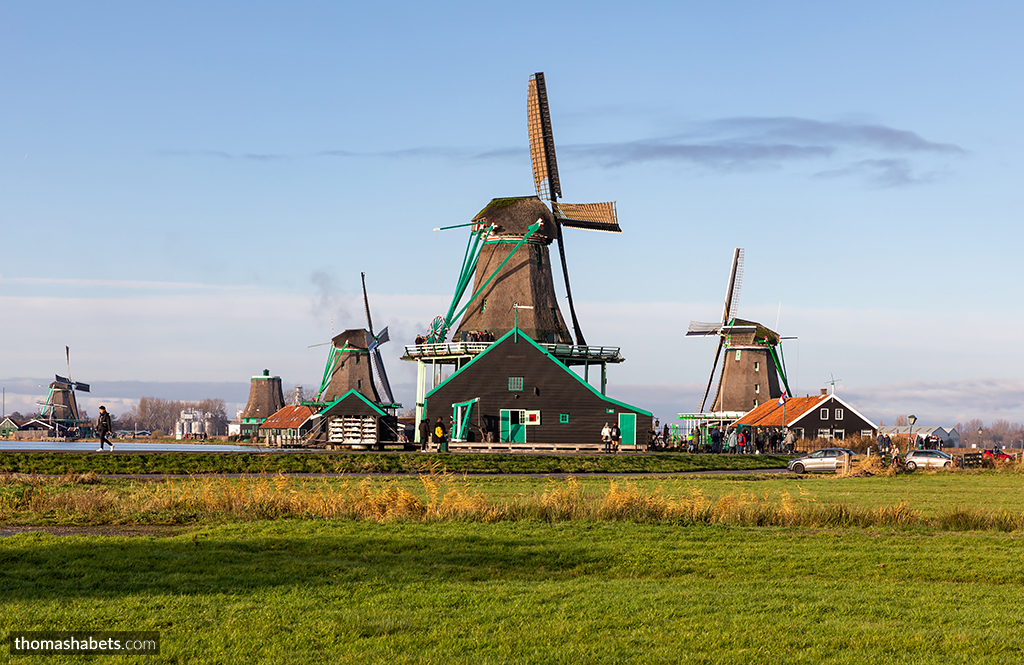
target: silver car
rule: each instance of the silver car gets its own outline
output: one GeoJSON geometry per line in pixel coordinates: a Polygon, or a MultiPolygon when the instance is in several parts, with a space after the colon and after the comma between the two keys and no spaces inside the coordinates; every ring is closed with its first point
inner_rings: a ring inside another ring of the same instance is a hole
{"type": "Polygon", "coordinates": [[[907,453],[905,460],[905,466],[908,471],[912,471],[918,468],[950,468],[954,466],[954,460],[950,455],[938,450],[914,450],[907,453]]]}
{"type": "Polygon", "coordinates": [[[835,471],[840,458],[844,455],[849,455],[851,460],[855,457],[855,452],[849,449],[833,448],[822,448],[814,451],[808,455],[791,460],[787,465],[787,469],[795,473],[801,474],[806,472],[825,471],[835,471]]]}

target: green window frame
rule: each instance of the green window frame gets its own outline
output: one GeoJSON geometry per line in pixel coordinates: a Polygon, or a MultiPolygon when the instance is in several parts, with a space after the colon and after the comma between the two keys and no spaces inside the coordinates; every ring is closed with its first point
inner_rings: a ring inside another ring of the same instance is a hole
{"type": "Polygon", "coordinates": [[[483,300],[482,298],[481,304],[480,313],[484,313],[486,309],[487,301],[485,297],[483,300]]]}
{"type": "Polygon", "coordinates": [[[560,423],[563,424],[568,424],[569,422],[569,414],[560,414],[560,423]]]}
{"type": "Polygon", "coordinates": [[[524,377],[509,377],[508,382],[508,391],[522,391],[524,387],[524,377]]]}

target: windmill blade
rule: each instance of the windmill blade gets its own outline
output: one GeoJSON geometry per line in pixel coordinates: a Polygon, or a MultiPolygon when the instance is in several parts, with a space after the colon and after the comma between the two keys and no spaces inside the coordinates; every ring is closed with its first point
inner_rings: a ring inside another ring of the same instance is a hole
{"type": "Polygon", "coordinates": [[[688,336],[705,336],[718,333],[722,326],[720,323],[714,323],[691,321],[686,334],[688,336]]]}
{"type": "Polygon", "coordinates": [[[368,329],[371,335],[373,334],[373,329],[369,306],[367,293],[365,281],[365,273],[361,272],[361,276],[364,299],[364,303],[367,320],[368,329]]]}
{"type": "Polygon", "coordinates": [[[738,309],[739,296],[742,283],[744,252],[743,248],[735,248],[734,254],[723,312],[723,319],[722,324],[725,325],[735,317],[738,309]]]}
{"type": "Polygon", "coordinates": [[[551,205],[561,224],[566,227],[614,233],[622,233],[617,220],[615,202],[611,202],[584,204],[571,204],[552,201],[551,205]]]}
{"type": "Polygon", "coordinates": [[[389,404],[394,403],[394,398],[385,372],[382,358],[379,349],[375,349],[371,354],[371,362],[375,375],[382,390],[382,395],[389,404]]]}
{"type": "Polygon", "coordinates": [[[711,372],[707,386],[700,406],[699,413],[704,413],[705,404],[715,377],[715,372],[717,368],[717,363],[723,347],[724,345],[724,339],[720,338],[716,351],[711,372]]]}
{"type": "Polygon", "coordinates": [[[541,199],[551,201],[561,196],[560,186],[544,76],[541,71],[530,77],[528,87],[528,107],[527,112],[531,159],[536,192],[541,199]]]}
{"type": "Polygon", "coordinates": [[[369,333],[366,334],[367,348],[370,351],[374,351],[381,345],[389,341],[389,336],[388,329],[386,326],[379,335],[375,336],[369,333]]]}

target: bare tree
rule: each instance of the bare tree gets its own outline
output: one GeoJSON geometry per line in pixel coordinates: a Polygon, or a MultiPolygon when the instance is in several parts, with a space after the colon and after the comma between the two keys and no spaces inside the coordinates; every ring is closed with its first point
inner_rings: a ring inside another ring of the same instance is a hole
{"type": "Polygon", "coordinates": [[[902,426],[908,426],[909,423],[906,415],[897,415],[895,421],[895,426],[899,427],[902,426]]]}

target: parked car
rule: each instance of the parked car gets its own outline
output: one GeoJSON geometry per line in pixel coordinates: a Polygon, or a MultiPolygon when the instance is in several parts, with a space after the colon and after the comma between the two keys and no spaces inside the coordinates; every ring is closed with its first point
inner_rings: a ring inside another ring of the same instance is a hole
{"type": "Polygon", "coordinates": [[[929,450],[913,450],[908,452],[905,459],[905,466],[908,471],[912,471],[918,468],[951,468],[954,464],[954,460],[950,455],[938,450],[929,450]]]}
{"type": "Polygon", "coordinates": [[[835,471],[840,457],[844,455],[849,455],[851,460],[857,455],[852,450],[839,448],[824,448],[816,450],[805,456],[793,459],[787,464],[787,469],[795,473],[801,474],[806,472],[825,471],[835,471]]]}
{"type": "Polygon", "coordinates": [[[1013,457],[1005,453],[998,449],[985,449],[982,453],[982,460],[1008,461],[1012,461],[1013,457]]]}

